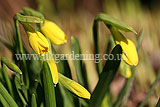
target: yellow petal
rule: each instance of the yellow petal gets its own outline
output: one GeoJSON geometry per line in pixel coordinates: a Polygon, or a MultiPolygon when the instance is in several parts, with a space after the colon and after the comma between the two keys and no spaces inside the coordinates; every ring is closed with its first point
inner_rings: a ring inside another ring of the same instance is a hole
{"type": "Polygon", "coordinates": [[[58,72],[57,67],[54,61],[50,61],[48,62],[52,76],[53,82],[55,84],[59,83],[58,82],[58,72]]]}
{"type": "Polygon", "coordinates": [[[23,24],[24,28],[26,32],[29,37],[29,42],[31,46],[36,53],[41,55],[46,54],[44,53],[49,51],[49,45],[47,40],[43,35],[42,33],[35,30],[28,24],[23,24]]]}
{"type": "Polygon", "coordinates": [[[59,82],[66,88],[77,95],[78,96],[83,98],[90,99],[91,94],[83,87],[79,84],[72,80],[66,77],[59,73],[59,82]]]}
{"type": "Polygon", "coordinates": [[[39,38],[44,42],[46,47],[49,47],[49,44],[47,40],[41,32],[36,31],[36,33],[37,33],[39,38]]]}
{"type": "Polygon", "coordinates": [[[51,40],[51,42],[57,45],[63,44],[67,42],[67,39],[65,33],[54,23],[50,21],[46,20],[45,21],[43,28],[42,26],[41,29],[42,33],[49,39],[51,40]]]}
{"type": "Polygon", "coordinates": [[[138,56],[136,48],[134,44],[131,40],[125,38],[115,27],[111,26],[110,29],[111,32],[113,36],[115,43],[121,45],[123,52],[122,57],[124,61],[128,64],[132,66],[136,66],[138,63],[138,56]]]}
{"type": "Polygon", "coordinates": [[[127,39],[117,42],[117,44],[120,44],[122,48],[123,52],[122,57],[126,63],[132,66],[136,66],[138,63],[138,56],[136,48],[134,44],[131,40],[127,39]]]}
{"type": "Polygon", "coordinates": [[[36,40],[36,36],[33,32],[33,34],[29,33],[31,34],[28,33],[29,36],[30,34],[29,38],[29,42],[31,46],[35,52],[35,53],[40,54],[40,53],[39,49],[38,44],[35,40],[36,40]]]}

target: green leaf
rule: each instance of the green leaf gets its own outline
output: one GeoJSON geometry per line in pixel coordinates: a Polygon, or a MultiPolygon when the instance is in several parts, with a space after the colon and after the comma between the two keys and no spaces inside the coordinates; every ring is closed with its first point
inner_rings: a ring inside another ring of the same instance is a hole
{"type": "Polygon", "coordinates": [[[24,92],[25,88],[23,91],[22,86],[22,85],[19,80],[17,76],[15,76],[14,80],[15,86],[20,98],[25,106],[27,105],[27,102],[25,97],[24,94],[20,93],[22,92],[26,93],[24,92]]]}
{"type": "Polygon", "coordinates": [[[96,15],[94,20],[97,21],[103,21],[105,24],[114,26],[115,27],[118,29],[128,32],[132,32],[136,34],[137,34],[135,30],[133,28],[119,20],[112,17],[106,14],[101,13],[97,15],[96,15]]]}
{"type": "Polygon", "coordinates": [[[32,94],[31,103],[31,107],[37,107],[36,99],[35,94],[32,94]]]}
{"type": "Polygon", "coordinates": [[[43,63],[43,71],[42,69],[43,81],[44,90],[45,98],[45,106],[48,107],[56,107],[55,93],[53,80],[52,79],[51,72],[49,68],[48,64],[45,60],[43,63]]]}
{"type": "Polygon", "coordinates": [[[9,107],[8,103],[7,102],[0,93],[0,101],[4,107],[9,107]]]}
{"type": "Polygon", "coordinates": [[[156,105],[156,107],[160,107],[160,97],[156,105]]]}
{"type": "Polygon", "coordinates": [[[14,100],[10,95],[3,85],[2,84],[0,81],[0,94],[8,104],[10,107],[18,107],[18,106],[14,100]]]}
{"type": "Polygon", "coordinates": [[[120,45],[116,45],[113,50],[112,49],[111,56],[112,54],[114,59],[110,60],[112,59],[107,60],[102,72],[99,77],[99,80],[94,91],[93,92],[92,97],[91,95],[91,99],[89,103],[89,107],[100,107],[101,103],[102,103],[103,99],[104,98],[106,93],[109,92],[109,88],[111,83],[114,78],[118,68],[121,60],[119,56],[121,56],[122,52],[122,49],[120,45]]]}
{"type": "MultiPolygon", "coordinates": [[[[73,97],[70,92],[66,91],[68,90],[66,89],[60,84],[57,84],[59,85],[55,88],[57,89],[57,87],[60,91],[61,95],[63,99],[63,107],[74,107],[74,104],[73,97]]],[[[56,93],[57,95],[57,92],[56,93]]],[[[61,100],[62,100],[62,99],[61,98],[61,100]]],[[[57,104],[57,106],[58,106],[58,105],[57,104]]],[[[62,105],[61,104],[61,106],[62,106],[62,105]]]]}
{"type": "MultiPolygon", "coordinates": [[[[74,101],[72,94],[71,93],[66,90],[68,89],[66,89],[60,84],[58,84],[56,88],[56,99],[58,103],[57,102],[57,106],[70,107],[74,107],[74,102],[73,99],[74,101]]],[[[68,63],[67,60],[60,60],[60,62],[58,64],[58,69],[59,67],[58,71],[64,75],[69,78],[72,78],[70,68],[68,63]]],[[[53,48],[52,50],[54,50],[53,48]]]]}
{"type": "MultiPolygon", "coordinates": [[[[56,63],[58,64],[58,69],[59,67],[58,71],[62,74],[68,77],[68,78],[72,78],[70,68],[67,60],[61,60],[60,57],[56,58],[55,59],[55,63],[56,61],[60,63],[56,63]]],[[[51,45],[51,49],[53,54],[57,54],[55,49],[54,48],[52,44],[51,45]]],[[[65,56],[64,59],[67,59],[65,56]]]]}
{"type": "Polygon", "coordinates": [[[17,65],[12,62],[7,59],[9,58],[2,57],[1,60],[8,68],[15,72],[19,74],[22,74],[22,72],[17,65]]]}
{"type": "Polygon", "coordinates": [[[109,54],[111,52],[111,48],[112,50],[115,45],[114,40],[112,36],[110,36],[107,42],[106,54],[109,54]]]}
{"type": "Polygon", "coordinates": [[[2,62],[1,66],[2,64],[2,70],[5,81],[7,85],[8,90],[12,97],[14,97],[12,86],[12,85],[7,72],[5,66],[3,62],[2,62]]]}
{"type": "Polygon", "coordinates": [[[75,67],[78,80],[79,83],[84,86],[87,87],[87,75],[85,71],[86,70],[82,70],[82,65],[81,56],[80,58],[81,51],[78,39],[75,37],[71,37],[72,50],[73,58],[74,65],[75,67]]]}
{"type": "Polygon", "coordinates": [[[4,80],[2,68],[0,68],[0,80],[2,83],[3,85],[5,82],[5,80],[4,80]]]}
{"type": "Polygon", "coordinates": [[[60,73],[71,79],[72,79],[71,71],[67,60],[60,60],[59,64],[58,62],[59,71],[60,73]]]}
{"type": "Polygon", "coordinates": [[[43,20],[37,17],[33,16],[25,16],[18,13],[16,13],[14,17],[14,19],[18,20],[19,22],[23,23],[36,24],[37,23],[38,25],[38,23],[42,24],[43,22],[43,20]]]}

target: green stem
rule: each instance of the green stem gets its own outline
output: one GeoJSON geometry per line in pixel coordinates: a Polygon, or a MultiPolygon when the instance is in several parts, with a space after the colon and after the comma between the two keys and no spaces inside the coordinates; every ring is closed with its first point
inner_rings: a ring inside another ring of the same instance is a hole
{"type": "Polygon", "coordinates": [[[28,75],[26,62],[24,57],[23,54],[24,54],[22,40],[21,39],[19,26],[18,21],[19,20],[14,19],[15,29],[16,27],[16,31],[17,35],[16,33],[18,41],[19,49],[20,54],[22,54],[22,61],[24,68],[24,72],[23,70],[25,77],[25,82],[27,90],[29,87],[29,79],[28,75]]]}
{"type": "Polygon", "coordinates": [[[133,66],[132,70],[132,74],[131,78],[127,79],[125,83],[123,88],[120,93],[119,96],[114,105],[114,107],[119,107],[119,105],[121,101],[125,96],[126,94],[127,96],[127,94],[131,88],[131,84],[133,80],[135,73],[135,69],[133,66]]]}
{"type": "Polygon", "coordinates": [[[159,70],[156,78],[154,82],[151,87],[151,88],[147,94],[147,95],[144,100],[139,106],[140,107],[144,107],[144,105],[145,105],[152,94],[152,93],[159,82],[160,78],[160,70],[159,70]]]}
{"type": "MultiPolygon", "coordinates": [[[[95,50],[95,54],[98,54],[99,53],[98,42],[98,21],[99,21],[96,17],[93,24],[93,34],[94,44],[95,50]]],[[[98,74],[100,74],[102,70],[101,61],[98,61],[98,63],[96,63],[96,66],[98,74]]]]}

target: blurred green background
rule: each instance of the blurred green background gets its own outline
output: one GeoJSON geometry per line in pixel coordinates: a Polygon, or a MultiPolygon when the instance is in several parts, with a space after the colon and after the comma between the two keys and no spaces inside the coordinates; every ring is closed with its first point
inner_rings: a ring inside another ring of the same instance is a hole
{"type": "MultiPolygon", "coordinates": [[[[85,54],[94,53],[94,49],[92,32],[92,28],[94,17],[97,13],[103,12],[123,21],[133,27],[139,33],[143,28],[143,36],[139,53],[139,63],[136,68],[136,72],[134,81],[131,87],[132,87],[131,93],[127,102],[127,107],[132,107],[137,106],[140,102],[144,100],[146,94],[154,80],[158,70],[160,67],[160,20],[160,0],[0,0],[0,35],[3,40],[9,42],[6,35],[10,35],[11,39],[12,37],[13,28],[9,25],[13,24],[13,17],[15,13],[19,12],[21,8],[25,6],[33,8],[40,11],[44,14],[46,18],[53,21],[62,28],[67,35],[68,39],[68,43],[61,46],[55,46],[58,53],[71,53],[70,36],[76,36],[79,40],[82,51],[85,54]]],[[[82,61],[86,66],[87,76],[88,74],[89,88],[91,93],[95,87],[98,80],[98,76],[96,71],[96,67],[94,61],[82,61]]],[[[111,35],[109,31],[103,23],[99,23],[99,43],[100,54],[106,53],[107,41],[111,35]]],[[[116,99],[126,79],[119,74],[117,74],[114,80],[111,85],[111,91],[113,95],[113,100],[116,99]]],[[[160,95],[160,85],[159,83],[149,101],[148,105],[152,107],[157,103],[158,98],[160,95]]],[[[12,57],[10,51],[0,42],[0,56],[12,57]]],[[[28,40],[26,35],[21,28],[22,35],[22,39],[25,45],[24,46],[31,52],[32,50],[28,44],[28,40]]],[[[130,33],[123,32],[126,36],[126,37],[131,39],[136,45],[138,36],[139,35],[135,36],[130,33]]],[[[77,81],[75,70],[73,65],[73,61],[69,60],[69,64],[71,68],[72,75],[74,80],[77,81]]]]}

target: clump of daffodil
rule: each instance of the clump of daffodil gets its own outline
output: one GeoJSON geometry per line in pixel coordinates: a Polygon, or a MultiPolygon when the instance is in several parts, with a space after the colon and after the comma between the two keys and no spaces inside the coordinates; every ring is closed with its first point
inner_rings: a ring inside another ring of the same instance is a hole
{"type": "Polygon", "coordinates": [[[59,73],[59,80],[62,85],[70,91],[77,95],[78,96],[83,98],[90,99],[91,94],[83,87],[81,85],[74,81],[66,77],[59,73]]]}
{"type": "Polygon", "coordinates": [[[46,20],[45,19],[44,26],[43,25],[40,29],[43,34],[49,39],[50,39],[52,43],[58,45],[63,44],[67,42],[67,39],[65,33],[54,23],[50,21],[46,20]]]}
{"type": "Polygon", "coordinates": [[[130,40],[124,37],[115,27],[111,26],[110,29],[111,33],[112,33],[115,43],[121,45],[123,52],[122,57],[124,61],[128,64],[132,66],[136,66],[138,63],[138,56],[136,48],[133,42],[130,40]]]}
{"type": "Polygon", "coordinates": [[[35,30],[28,24],[23,24],[24,28],[26,32],[29,37],[29,42],[31,46],[36,53],[41,55],[46,54],[44,53],[49,51],[49,45],[47,40],[43,35],[41,32],[35,30]]]}

